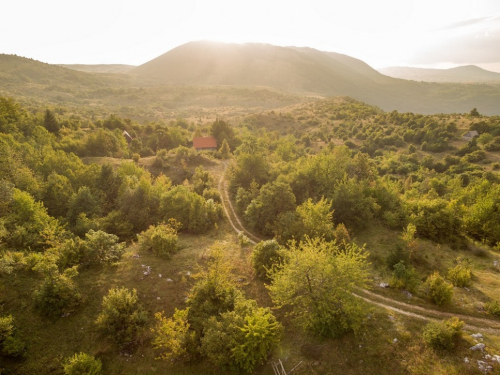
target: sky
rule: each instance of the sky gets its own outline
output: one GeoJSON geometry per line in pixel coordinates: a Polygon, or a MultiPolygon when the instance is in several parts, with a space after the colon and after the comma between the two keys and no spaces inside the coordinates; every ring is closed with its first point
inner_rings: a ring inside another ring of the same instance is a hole
{"type": "Polygon", "coordinates": [[[326,51],[342,53],[363,60],[373,67],[404,66],[443,68],[472,64],[500,73],[500,0],[309,0],[305,1],[283,0],[88,0],[7,0],[2,3],[0,14],[0,53],[13,54],[53,64],[121,64],[140,65],[184,43],[199,40],[209,40],[236,43],[265,43],[283,46],[306,46],[326,51]]]}

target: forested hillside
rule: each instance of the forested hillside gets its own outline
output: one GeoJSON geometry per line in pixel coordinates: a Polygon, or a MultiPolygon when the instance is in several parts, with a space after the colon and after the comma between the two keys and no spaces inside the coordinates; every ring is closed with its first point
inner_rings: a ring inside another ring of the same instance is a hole
{"type": "Polygon", "coordinates": [[[152,120],[147,113],[131,118],[108,107],[94,113],[74,105],[22,104],[11,98],[0,96],[0,371],[7,374],[50,373],[75,375],[80,367],[89,373],[118,374],[159,373],[180,374],[273,373],[273,363],[299,374],[359,373],[374,374],[457,374],[499,371],[500,337],[500,248],[500,117],[485,117],[475,108],[464,114],[426,115],[385,111],[347,97],[303,101],[266,91],[258,91],[277,100],[274,108],[217,113],[190,113],[184,118],[152,120]],[[211,135],[217,139],[218,151],[194,151],[192,138],[211,135]],[[462,136],[473,129],[478,136],[466,141],[462,136]]]}

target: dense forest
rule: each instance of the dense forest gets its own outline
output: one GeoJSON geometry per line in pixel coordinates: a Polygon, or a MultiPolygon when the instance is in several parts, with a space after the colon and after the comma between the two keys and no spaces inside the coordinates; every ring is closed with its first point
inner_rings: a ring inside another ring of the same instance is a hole
{"type": "Polygon", "coordinates": [[[500,265],[500,117],[484,117],[474,108],[469,113],[426,115],[385,111],[347,97],[292,101],[272,109],[235,111],[225,117],[197,114],[168,120],[151,120],[148,115],[132,119],[119,113],[99,115],[84,108],[0,98],[0,374],[52,373],[57,374],[222,373],[248,373],[271,374],[277,362],[302,374],[329,374],[333,365],[342,373],[455,374],[500,371],[500,265]],[[219,150],[197,152],[192,146],[193,137],[215,136],[219,150]],[[390,308],[402,308],[420,316],[399,314],[390,308]],[[472,130],[478,135],[467,140],[463,136],[472,130]]]}

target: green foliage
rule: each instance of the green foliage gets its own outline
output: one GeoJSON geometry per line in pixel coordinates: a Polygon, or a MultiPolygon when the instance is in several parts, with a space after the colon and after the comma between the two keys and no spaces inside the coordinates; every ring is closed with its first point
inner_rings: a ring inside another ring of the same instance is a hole
{"type": "Polygon", "coordinates": [[[3,341],[2,346],[2,353],[7,356],[14,357],[20,357],[24,355],[25,353],[26,345],[19,337],[15,336],[9,336],[3,341]]]}
{"type": "Polygon", "coordinates": [[[178,241],[177,228],[180,226],[173,222],[168,224],[162,223],[155,226],[151,226],[145,231],[138,235],[139,246],[142,251],[153,251],[156,255],[170,258],[178,249],[178,241]]]}
{"type": "Polygon", "coordinates": [[[487,312],[492,315],[496,316],[500,316],[500,303],[498,300],[494,300],[487,303],[486,303],[485,307],[487,312]]]}
{"type": "Polygon", "coordinates": [[[64,373],[66,375],[98,375],[102,374],[102,364],[100,360],[94,358],[94,357],[82,352],[75,354],[71,357],[66,358],[63,363],[64,373]]]}
{"type": "Polygon", "coordinates": [[[451,281],[454,286],[459,287],[464,287],[469,286],[471,282],[472,276],[470,265],[470,263],[466,261],[460,261],[460,259],[455,267],[448,270],[447,278],[451,281]]]}
{"type": "Polygon", "coordinates": [[[36,308],[44,315],[51,316],[57,316],[71,311],[81,302],[81,296],[73,280],[74,277],[78,274],[77,267],[69,268],[60,273],[53,257],[47,255],[42,258],[33,269],[39,272],[44,276],[44,280],[34,292],[33,296],[36,308]]]}
{"type": "Polygon", "coordinates": [[[133,153],[132,156],[132,160],[136,163],[138,163],[140,159],[141,155],[140,157],[140,154],[136,153],[133,153]]]}
{"type": "Polygon", "coordinates": [[[238,235],[238,241],[240,246],[243,247],[247,246],[250,244],[250,240],[243,232],[239,232],[238,235]]]}
{"type": "Polygon", "coordinates": [[[258,277],[264,280],[269,280],[268,274],[273,268],[275,266],[279,265],[282,259],[280,252],[281,247],[275,239],[272,240],[262,241],[257,244],[252,251],[251,260],[252,265],[258,277]]]}
{"type": "Polygon", "coordinates": [[[438,350],[450,350],[454,348],[457,342],[462,336],[462,329],[464,325],[464,322],[460,321],[456,316],[447,320],[436,322],[430,322],[424,327],[423,336],[424,341],[432,348],[438,350]]]}
{"type": "Polygon", "coordinates": [[[212,228],[217,221],[222,217],[222,207],[212,200],[207,200],[183,186],[176,186],[162,196],[159,210],[161,217],[165,220],[174,219],[182,224],[182,228],[190,232],[197,233],[202,233],[212,228]]]}
{"type": "Polygon", "coordinates": [[[416,227],[417,234],[422,237],[426,237],[440,243],[461,241],[463,237],[461,229],[462,225],[461,216],[456,211],[455,207],[450,203],[443,199],[438,198],[436,199],[420,199],[417,201],[407,201],[407,209],[412,221],[416,227]]]}
{"type": "Polygon", "coordinates": [[[425,288],[426,294],[430,300],[439,305],[448,304],[451,300],[453,296],[453,286],[445,281],[439,274],[438,272],[435,272],[427,278],[425,284],[425,288]]]}
{"type": "Polygon", "coordinates": [[[197,194],[202,195],[204,191],[213,187],[214,187],[214,183],[213,178],[209,172],[204,170],[203,166],[200,166],[195,169],[195,172],[192,178],[193,189],[197,194]]]}
{"type": "Polygon", "coordinates": [[[220,366],[227,366],[236,371],[253,372],[255,366],[262,364],[267,357],[271,349],[279,343],[282,329],[281,324],[276,319],[269,308],[258,308],[255,301],[238,299],[233,311],[224,312],[219,318],[213,317],[207,322],[201,342],[200,351],[213,363],[220,366]]]}
{"type": "Polygon", "coordinates": [[[394,265],[392,278],[390,282],[391,287],[401,289],[405,289],[413,293],[420,282],[420,281],[416,272],[415,268],[408,266],[402,261],[401,261],[394,265]]]}
{"type": "Polygon", "coordinates": [[[263,186],[260,191],[259,196],[252,201],[245,211],[245,219],[251,227],[263,234],[270,236],[275,228],[275,223],[280,214],[284,214],[288,211],[293,211],[296,209],[295,202],[295,197],[289,185],[281,182],[272,182],[263,186]]]}
{"type": "Polygon", "coordinates": [[[85,235],[85,244],[86,250],[84,260],[86,263],[93,264],[110,264],[119,261],[121,258],[125,249],[125,243],[118,243],[118,237],[100,230],[97,231],[91,230],[85,235]]]}
{"type": "Polygon", "coordinates": [[[186,355],[190,346],[192,346],[195,339],[195,333],[190,330],[190,325],[187,319],[189,309],[181,310],[175,309],[174,315],[170,318],[166,318],[162,312],[155,313],[156,325],[152,330],[155,336],[153,343],[154,348],[161,351],[160,355],[155,359],[168,360],[174,360],[186,355]]]}
{"type": "Polygon", "coordinates": [[[236,300],[241,294],[230,277],[229,266],[223,259],[219,249],[215,249],[211,258],[208,263],[208,269],[197,276],[199,279],[195,284],[188,295],[187,304],[189,308],[188,319],[192,328],[200,335],[207,320],[213,316],[218,316],[227,311],[233,311],[236,300]]]}
{"type": "Polygon", "coordinates": [[[0,343],[1,343],[7,338],[13,335],[14,331],[14,325],[13,323],[14,319],[11,315],[7,315],[9,316],[0,317],[0,343]]]}
{"type": "Polygon", "coordinates": [[[53,113],[48,109],[45,110],[43,124],[46,129],[50,132],[56,134],[58,133],[60,129],[60,125],[56,119],[53,113]]]}
{"type": "Polygon", "coordinates": [[[286,256],[283,267],[273,270],[271,275],[272,283],[268,288],[274,303],[278,307],[291,306],[290,313],[302,327],[321,336],[338,336],[347,331],[359,332],[366,315],[366,308],[362,301],[355,297],[352,293],[355,287],[365,287],[368,280],[367,255],[363,250],[353,245],[349,245],[345,250],[341,251],[333,244],[319,239],[311,239],[298,245],[292,245],[286,256]]]}
{"type": "Polygon", "coordinates": [[[87,216],[85,217],[92,218],[100,215],[101,209],[101,203],[98,198],[94,194],[87,186],[82,186],[84,187],[79,188],[77,193],[73,194],[68,203],[68,207],[67,218],[70,224],[75,225],[80,214],[84,213],[87,216]]]}
{"type": "Polygon", "coordinates": [[[402,262],[405,264],[410,264],[410,258],[408,250],[407,250],[403,244],[399,243],[396,244],[396,245],[391,251],[388,255],[386,259],[386,263],[389,269],[394,269],[394,266],[399,263],[402,262]]]}
{"type": "Polygon", "coordinates": [[[226,139],[224,139],[220,148],[219,151],[220,154],[222,159],[226,159],[230,158],[231,154],[229,145],[226,139]]]}
{"type": "Polygon", "coordinates": [[[113,340],[118,346],[126,346],[131,344],[135,339],[137,334],[141,328],[147,321],[146,313],[138,301],[137,291],[134,288],[131,292],[129,289],[123,287],[110,289],[107,295],[103,297],[102,309],[95,322],[97,329],[113,340]]]}

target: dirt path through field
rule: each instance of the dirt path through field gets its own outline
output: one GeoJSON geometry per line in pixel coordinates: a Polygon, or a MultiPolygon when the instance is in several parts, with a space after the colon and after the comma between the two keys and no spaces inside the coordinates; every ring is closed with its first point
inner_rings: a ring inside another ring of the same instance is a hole
{"type": "MultiPolygon", "coordinates": [[[[500,321],[483,318],[479,318],[471,316],[440,311],[413,305],[389,298],[364,289],[353,295],[369,303],[398,313],[404,315],[428,321],[439,320],[443,318],[457,317],[466,323],[465,329],[487,332],[495,334],[500,334],[500,321]]],[[[238,233],[244,233],[254,245],[262,239],[250,232],[244,227],[235,210],[229,197],[225,175],[227,168],[227,162],[222,162],[224,169],[221,175],[218,185],[222,200],[224,210],[229,221],[234,230],[238,233]]]]}

